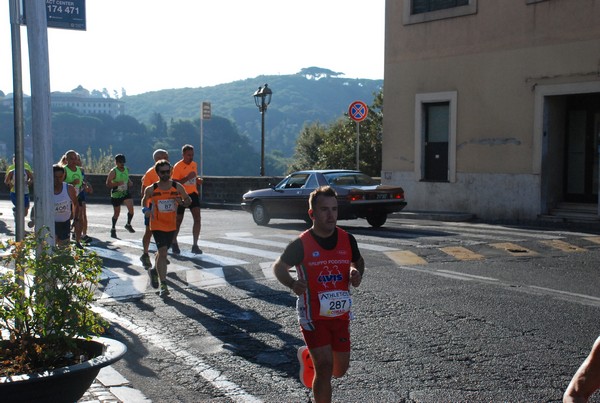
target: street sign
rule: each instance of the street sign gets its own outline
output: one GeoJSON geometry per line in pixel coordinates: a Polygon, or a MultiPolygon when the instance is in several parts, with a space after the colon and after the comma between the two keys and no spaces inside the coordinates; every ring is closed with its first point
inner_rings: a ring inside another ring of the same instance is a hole
{"type": "MultiPolygon", "coordinates": [[[[46,0],[47,26],[51,28],[59,28],[77,30],[86,30],[85,0],[46,0]]],[[[26,26],[26,17],[25,2],[23,2],[23,11],[22,24],[26,26]]]]}
{"type": "Polygon", "coordinates": [[[201,114],[202,120],[210,120],[211,118],[211,103],[209,102],[202,102],[202,112],[201,114]]]}
{"type": "Polygon", "coordinates": [[[367,117],[368,113],[368,107],[364,102],[360,101],[354,101],[349,105],[348,113],[351,119],[357,122],[361,122],[367,117]]]}

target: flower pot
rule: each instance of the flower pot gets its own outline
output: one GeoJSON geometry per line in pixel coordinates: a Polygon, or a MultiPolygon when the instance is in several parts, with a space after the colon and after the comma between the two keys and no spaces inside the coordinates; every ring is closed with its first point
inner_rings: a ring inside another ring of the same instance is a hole
{"type": "Polygon", "coordinates": [[[8,377],[0,377],[0,401],[5,402],[51,402],[55,403],[66,402],[72,403],[80,399],[91,385],[101,369],[119,360],[125,353],[127,349],[125,345],[119,341],[103,337],[97,337],[87,341],[82,339],[80,343],[94,358],[79,364],[69,366],[42,373],[17,375],[8,377]]]}

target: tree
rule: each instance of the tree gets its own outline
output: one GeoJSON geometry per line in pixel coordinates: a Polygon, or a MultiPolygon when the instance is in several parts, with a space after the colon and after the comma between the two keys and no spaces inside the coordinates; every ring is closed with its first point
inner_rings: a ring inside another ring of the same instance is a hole
{"type": "MultiPolygon", "coordinates": [[[[356,123],[346,115],[328,126],[323,126],[317,123],[305,127],[299,136],[296,145],[295,153],[290,166],[291,171],[306,169],[356,169],[356,123]]],[[[373,103],[370,107],[368,117],[360,123],[359,169],[371,176],[380,176],[382,164],[381,148],[383,113],[383,89],[379,93],[375,94],[373,103]]]]}
{"type": "Polygon", "coordinates": [[[313,169],[317,164],[319,160],[320,148],[325,141],[327,127],[324,126],[317,122],[304,127],[298,138],[296,145],[295,153],[289,168],[289,172],[306,169],[313,169]]]}

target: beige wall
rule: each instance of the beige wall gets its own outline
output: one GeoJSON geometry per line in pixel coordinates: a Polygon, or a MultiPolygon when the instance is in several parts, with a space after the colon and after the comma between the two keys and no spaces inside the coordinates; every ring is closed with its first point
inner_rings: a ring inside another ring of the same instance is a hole
{"type": "Polygon", "coordinates": [[[431,196],[431,192],[440,192],[446,197],[445,210],[460,209],[484,216],[536,216],[546,204],[541,202],[539,157],[541,136],[535,134],[535,89],[540,85],[599,82],[600,75],[600,0],[549,0],[526,6],[526,0],[478,0],[476,14],[403,26],[403,0],[386,0],[385,98],[382,179],[387,183],[399,184],[405,187],[410,207],[414,209],[437,209],[441,207],[431,196]],[[415,144],[415,95],[439,92],[457,92],[456,151],[456,176],[454,181],[439,184],[421,183],[417,174],[415,144]],[[514,178],[517,174],[520,186],[534,186],[523,195],[522,205],[507,209],[504,205],[493,206],[499,190],[509,192],[514,178]],[[474,201],[472,196],[465,200],[464,192],[478,191],[478,197],[491,199],[474,201]]]}

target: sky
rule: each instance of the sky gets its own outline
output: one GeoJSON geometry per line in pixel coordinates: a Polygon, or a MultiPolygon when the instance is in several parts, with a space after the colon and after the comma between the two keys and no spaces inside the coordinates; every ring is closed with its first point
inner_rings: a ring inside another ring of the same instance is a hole
{"type": "MultiPolygon", "coordinates": [[[[284,75],[298,73],[302,68],[315,66],[342,73],[349,78],[383,79],[384,51],[384,0],[95,0],[86,0],[86,31],[48,28],[50,83],[50,90],[68,92],[80,85],[91,91],[107,89],[112,97],[116,90],[120,97],[123,88],[129,96],[164,89],[206,87],[263,75],[284,75]]],[[[0,8],[0,47],[0,89],[7,94],[13,92],[11,31],[8,0],[0,8]]],[[[30,95],[29,68],[26,26],[21,28],[23,92],[30,95]]]]}

